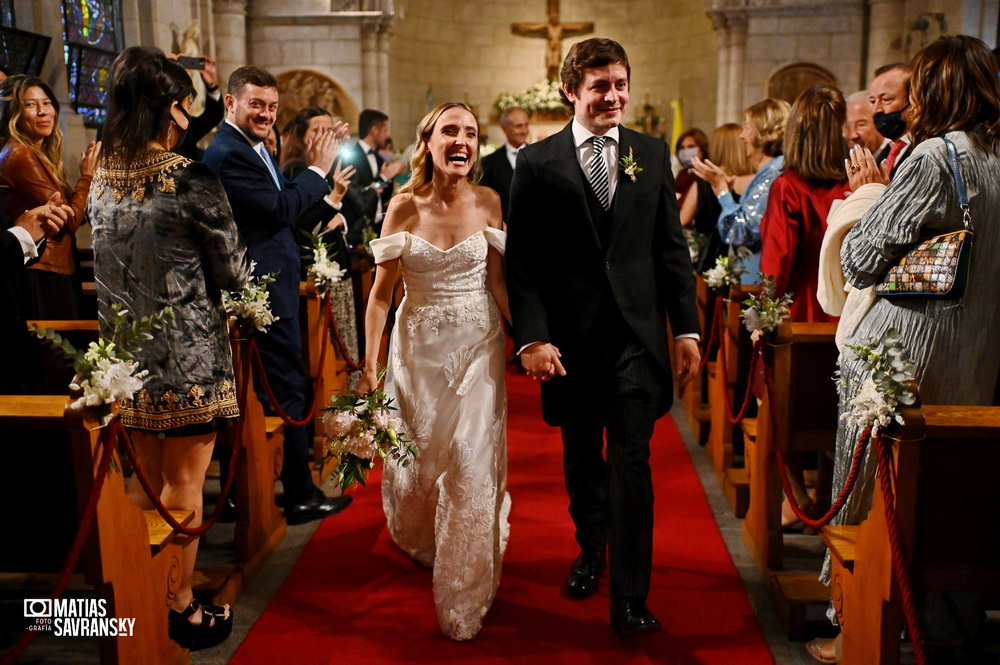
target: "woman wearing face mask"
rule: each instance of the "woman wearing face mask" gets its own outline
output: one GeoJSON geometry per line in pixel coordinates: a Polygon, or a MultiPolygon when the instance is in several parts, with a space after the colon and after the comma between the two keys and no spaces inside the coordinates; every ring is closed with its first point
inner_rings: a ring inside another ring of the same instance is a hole
{"type": "Polygon", "coordinates": [[[0,122],[0,137],[6,141],[0,156],[0,200],[14,218],[24,211],[45,204],[54,193],[59,192],[74,211],[74,215],[60,232],[48,239],[39,259],[25,272],[22,296],[22,310],[27,319],[77,319],[81,316],[78,302],[79,286],[76,277],[75,234],[84,221],[84,209],[100,151],[100,143],[91,142],[81,157],[79,179],[74,189],[70,189],[63,170],[62,156],[63,138],[59,123],[59,103],[49,86],[39,78],[16,74],[6,79],[0,87],[0,102],[5,102],[0,122]]]}
{"type": "Polygon", "coordinates": [[[675,179],[675,187],[678,199],[678,207],[680,211],[682,226],[687,227],[691,226],[698,206],[697,179],[692,169],[695,158],[707,158],[709,154],[709,141],[707,135],[698,128],[691,128],[683,133],[675,143],[675,154],[682,167],[675,179]]]}
{"type": "MultiPolygon", "coordinates": [[[[110,337],[110,307],[117,302],[136,319],[155,314],[170,305],[174,319],[143,343],[134,360],[147,372],[142,389],[120,407],[121,422],[130,430],[140,464],[167,508],[194,511],[193,527],[202,520],[202,491],[217,432],[239,414],[225,311],[219,290],[239,290],[249,276],[249,263],[221,183],[209,168],[170,151],[179,144],[191,121],[188,112],[194,93],[190,78],[182,68],[155,48],[129,47],[117,57],[110,74],[108,117],[104,134],[106,146],[86,208],[93,228],[98,305],[102,336],[110,337]]],[[[194,650],[220,643],[231,631],[232,614],[227,607],[201,606],[193,598],[191,586],[198,540],[184,535],[185,547],[178,588],[170,600],[169,635],[183,647],[194,650]]],[[[128,494],[143,510],[153,507],[133,476],[128,494]]]]}
{"type": "Polygon", "coordinates": [[[785,125],[790,105],[783,100],[768,98],[749,107],[744,111],[743,127],[740,137],[744,144],[747,159],[756,172],[741,196],[736,196],[724,169],[706,160],[696,160],[694,167],[695,174],[709,183],[722,209],[717,221],[717,229],[724,243],[732,248],[747,247],[753,254],[741,262],[745,270],[742,277],[743,284],[756,284],[759,280],[760,224],[768,205],[768,197],[772,183],[780,174],[784,165],[783,144],[785,125]]]}
{"type": "Polygon", "coordinates": [[[504,337],[497,312],[510,319],[502,262],[505,241],[499,196],[491,189],[475,185],[479,140],[479,123],[467,104],[440,104],[420,122],[411,167],[413,177],[389,205],[380,238],[370,244],[378,267],[366,314],[366,369],[357,390],[367,393],[377,385],[379,348],[397,277],[401,274],[407,294],[400,304],[390,346],[386,390],[420,453],[407,467],[385,464],[382,491],[389,532],[397,545],[418,562],[433,569],[433,589],[439,624],[445,635],[454,640],[469,640],[477,634],[496,592],[509,529],[510,498],[506,491],[506,414],[504,337]]]}

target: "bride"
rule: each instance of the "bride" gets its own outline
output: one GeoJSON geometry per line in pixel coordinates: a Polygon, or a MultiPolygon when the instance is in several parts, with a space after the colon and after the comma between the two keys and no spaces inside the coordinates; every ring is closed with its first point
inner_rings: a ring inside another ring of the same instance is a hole
{"type": "Polygon", "coordinates": [[[474,113],[463,103],[440,104],[420,122],[412,163],[412,177],[388,207],[381,238],[370,243],[378,266],[365,317],[366,368],[358,390],[364,394],[376,387],[379,347],[397,277],[402,274],[406,294],[399,307],[390,346],[385,388],[420,453],[408,467],[386,464],[382,489],[388,528],[397,545],[420,564],[433,567],[433,592],[440,628],[452,640],[469,640],[478,632],[495,595],[508,534],[509,495],[506,490],[506,415],[504,339],[497,310],[510,320],[502,266],[504,244],[499,197],[493,190],[473,184],[479,148],[479,125],[474,113]]]}

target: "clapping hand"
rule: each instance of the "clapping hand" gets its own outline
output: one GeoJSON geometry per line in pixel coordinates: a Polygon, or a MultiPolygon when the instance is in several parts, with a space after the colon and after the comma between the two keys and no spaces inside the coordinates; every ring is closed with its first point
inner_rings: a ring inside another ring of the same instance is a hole
{"type": "Polygon", "coordinates": [[[343,166],[340,160],[337,160],[332,176],[334,184],[333,190],[330,195],[334,202],[339,203],[343,200],[352,179],[356,172],[355,167],[351,165],[343,166]]]}
{"type": "Polygon", "coordinates": [[[343,143],[349,135],[349,125],[345,122],[337,122],[332,128],[319,130],[312,138],[306,141],[305,152],[306,160],[308,165],[317,167],[325,173],[329,173],[336,157],[343,143]]]}
{"type": "Polygon", "coordinates": [[[711,185],[714,193],[718,196],[723,191],[727,189],[727,184],[731,181],[731,177],[726,174],[721,168],[707,159],[703,160],[695,156],[692,163],[692,169],[697,176],[711,185]]]}
{"type": "Polygon", "coordinates": [[[16,220],[15,225],[27,230],[36,244],[44,238],[52,236],[60,232],[74,213],[72,208],[65,204],[61,192],[55,192],[45,204],[25,212],[16,220]]]}
{"type": "Polygon", "coordinates": [[[92,141],[81,155],[80,160],[80,172],[81,176],[92,177],[96,171],[99,159],[100,152],[102,143],[99,141],[92,141]]]}
{"type": "Polygon", "coordinates": [[[887,162],[883,161],[881,167],[877,164],[873,155],[867,147],[855,145],[849,150],[849,158],[845,160],[845,167],[851,191],[856,191],[863,185],[873,183],[889,184],[889,176],[887,162]]]}

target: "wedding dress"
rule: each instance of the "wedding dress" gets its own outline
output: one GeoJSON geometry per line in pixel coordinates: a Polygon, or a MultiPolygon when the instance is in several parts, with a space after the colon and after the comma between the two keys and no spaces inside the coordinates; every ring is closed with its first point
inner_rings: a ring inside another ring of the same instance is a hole
{"type": "Polygon", "coordinates": [[[506,412],[504,339],[495,302],[486,288],[486,261],[489,245],[503,253],[506,233],[488,227],[445,250],[405,231],[371,242],[376,264],[399,257],[406,294],[398,310],[390,346],[386,387],[404,427],[419,448],[419,456],[406,467],[386,463],[382,483],[383,502],[389,531],[397,545],[416,561],[433,568],[433,590],[439,625],[448,638],[467,641],[477,634],[496,593],[509,531],[510,498],[506,490],[506,412]]]}

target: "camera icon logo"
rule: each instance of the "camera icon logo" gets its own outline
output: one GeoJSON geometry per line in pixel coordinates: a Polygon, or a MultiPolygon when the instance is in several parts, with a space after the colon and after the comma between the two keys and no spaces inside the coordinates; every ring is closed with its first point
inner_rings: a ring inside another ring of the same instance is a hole
{"type": "Polygon", "coordinates": [[[24,599],[24,617],[29,618],[47,618],[52,617],[52,599],[24,599]]]}

